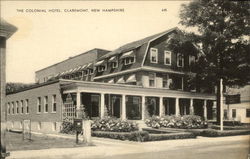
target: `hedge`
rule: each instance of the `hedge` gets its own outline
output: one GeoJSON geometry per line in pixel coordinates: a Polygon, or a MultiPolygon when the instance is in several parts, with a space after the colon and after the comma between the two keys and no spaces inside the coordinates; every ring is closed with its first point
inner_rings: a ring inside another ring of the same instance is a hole
{"type": "MultiPolygon", "coordinates": [[[[250,129],[250,126],[246,125],[241,125],[243,126],[223,126],[223,129],[226,130],[243,130],[250,129]]],[[[208,127],[212,129],[220,130],[220,126],[218,125],[212,125],[208,127]]]]}
{"type": "Polygon", "coordinates": [[[207,137],[217,137],[228,136],[243,135],[248,135],[250,134],[250,130],[233,130],[227,131],[229,130],[222,131],[210,129],[208,130],[204,130],[201,135],[207,137]]]}
{"type": "Polygon", "coordinates": [[[144,142],[147,141],[152,141],[165,140],[180,139],[193,138],[197,137],[192,133],[184,132],[179,133],[161,134],[149,134],[148,132],[144,131],[126,132],[109,132],[97,131],[93,131],[92,134],[92,136],[108,138],[123,140],[136,141],[144,142]]]}

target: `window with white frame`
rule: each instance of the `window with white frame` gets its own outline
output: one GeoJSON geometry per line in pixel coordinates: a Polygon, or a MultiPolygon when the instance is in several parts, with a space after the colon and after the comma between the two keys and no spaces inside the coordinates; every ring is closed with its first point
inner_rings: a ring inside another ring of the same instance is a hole
{"type": "Polygon", "coordinates": [[[171,52],[169,51],[164,51],[164,64],[167,65],[171,65],[171,52]]]}
{"type": "Polygon", "coordinates": [[[236,109],[232,109],[232,118],[236,118],[236,109]]]}
{"type": "Polygon", "coordinates": [[[20,102],[16,101],[16,114],[19,114],[19,103],[20,102]]]}
{"type": "Polygon", "coordinates": [[[184,61],[183,54],[179,53],[177,53],[177,66],[179,67],[183,67],[184,65],[184,61]]]}
{"type": "Polygon", "coordinates": [[[57,110],[56,96],[57,95],[53,95],[52,98],[52,112],[56,112],[57,110]]]}
{"type": "Polygon", "coordinates": [[[156,77],[155,73],[150,73],[149,76],[149,87],[155,87],[155,75],[156,77]]]}
{"type": "Polygon", "coordinates": [[[84,70],[83,73],[84,76],[88,75],[88,70],[84,70]]]}
{"type": "Polygon", "coordinates": [[[27,98],[25,101],[26,111],[26,113],[29,114],[29,100],[27,98]]]}
{"type": "Polygon", "coordinates": [[[44,99],[44,112],[47,113],[48,113],[48,96],[45,96],[44,99]]]}
{"type": "Polygon", "coordinates": [[[189,55],[189,65],[191,65],[195,63],[195,56],[189,55]]]}
{"type": "Polygon", "coordinates": [[[118,61],[115,61],[111,63],[112,68],[117,68],[118,66],[118,61]]]}
{"type": "Polygon", "coordinates": [[[22,99],[20,103],[21,107],[21,114],[25,113],[24,112],[23,104],[24,104],[22,99]]]}
{"type": "Polygon", "coordinates": [[[150,48],[150,59],[151,63],[158,63],[158,49],[156,48],[150,48]]]}
{"type": "Polygon", "coordinates": [[[94,73],[94,70],[92,69],[88,69],[89,72],[87,73],[90,75],[94,73]]]}
{"type": "Polygon", "coordinates": [[[41,97],[38,97],[37,100],[37,113],[41,113],[41,97]]]}
{"type": "Polygon", "coordinates": [[[169,88],[169,82],[168,84],[169,79],[168,81],[169,77],[168,74],[164,74],[166,75],[163,75],[163,81],[162,85],[163,83],[163,88],[169,88]]]}
{"type": "Polygon", "coordinates": [[[128,57],[124,59],[124,65],[129,65],[133,63],[135,63],[135,56],[131,57],[128,57]]]}

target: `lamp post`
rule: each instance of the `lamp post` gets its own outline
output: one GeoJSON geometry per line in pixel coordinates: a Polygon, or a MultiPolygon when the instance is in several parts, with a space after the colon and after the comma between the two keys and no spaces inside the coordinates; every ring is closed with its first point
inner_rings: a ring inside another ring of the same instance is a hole
{"type": "Polygon", "coordinates": [[[10,24],[1,18],[0,21],[0,111],[1,115],[0,119],[1,135],[1,141],[0,139],[1,145],[1,150],[0,148],[1,154],[0,154],[1,159],[5,159],[6,155],[7,157],[8,155],[6,148],[5,141],[6,123],[7,112],[6,109],[5,99],[6,93],[5,95],[6,76],[6,42],[9,37],[15,32],[16,32],[17,28],[14,26],[10,24]]]}

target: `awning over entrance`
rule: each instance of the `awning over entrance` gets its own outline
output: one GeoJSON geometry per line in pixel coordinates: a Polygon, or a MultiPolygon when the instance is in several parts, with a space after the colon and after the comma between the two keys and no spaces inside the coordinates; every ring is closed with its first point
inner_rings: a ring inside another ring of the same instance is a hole
{"type": "Polygon", "coordinates": [[[127,78],[126,83],[135,82],[136,82],[136,78],[135,74],[131,74],[133,75],[130,75],[128,79],[127,78]]]}
{"type": "Polygon", "coordinates": [[[123,55],[119,58],[123,59],[129,57],[134,57],[135,55],[133,50],[125,53],[123,53],[123,55]]]}
{"type": "Polygon", "coordinates": [[[102,61],[98,61],[97,64],[96,62],[94,66],[100,66],[105,64],[105,60],[100,60],[102,61]]]}
{"type": "Polygon", "coordinates": [[[108,61],[109,62],[116,62],[117,61],[117,57],[115,56],[111,57],[108,61]]]}
{"type": "Polygon", "coordinates": [[[122,77],[120,77],[116,83],[121,84],[125,83],[123,75],[122,77]]]}

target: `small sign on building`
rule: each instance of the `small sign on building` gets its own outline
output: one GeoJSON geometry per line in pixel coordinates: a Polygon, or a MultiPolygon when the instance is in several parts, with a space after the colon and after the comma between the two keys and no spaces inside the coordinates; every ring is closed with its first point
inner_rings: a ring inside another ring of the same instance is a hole
{"type": "Polygon", "coordinates": [[[226,104],[236,104],[241,102],[240,99],[240,94],[235,94],[237,95],[227,95],[225,96],[226,100],[226,104]]]}

